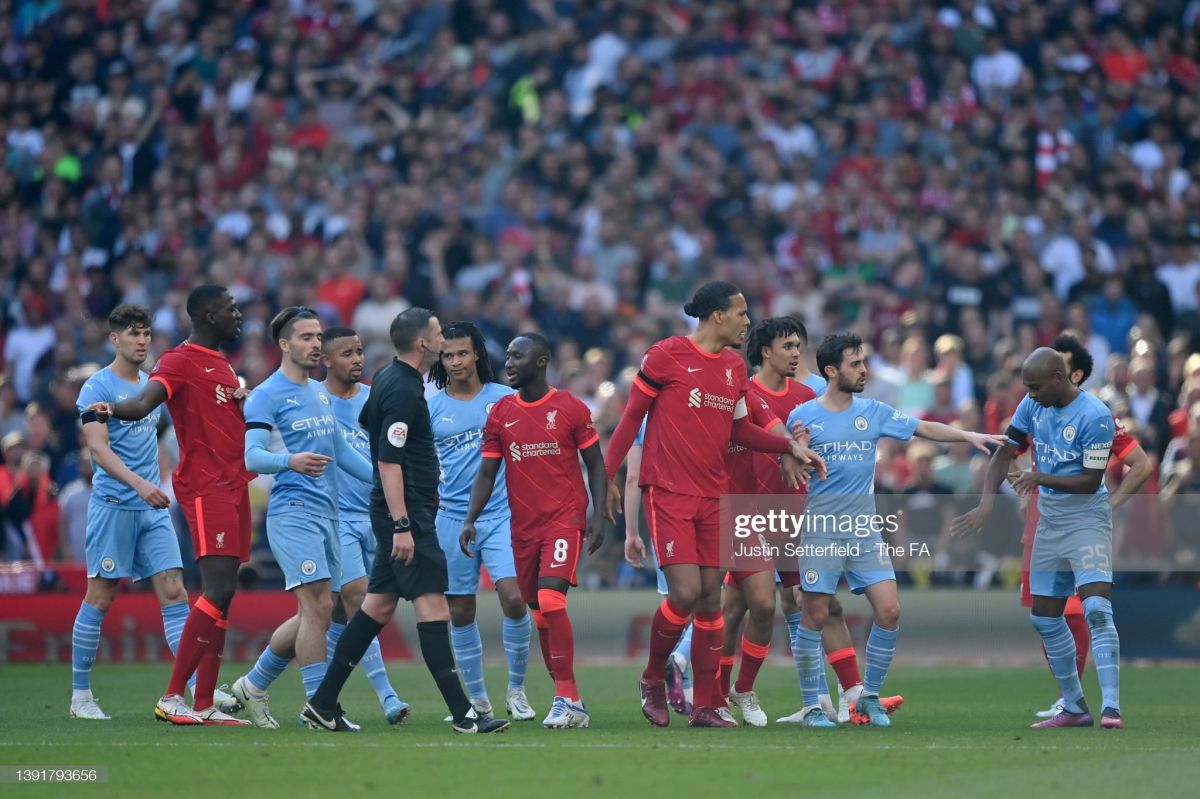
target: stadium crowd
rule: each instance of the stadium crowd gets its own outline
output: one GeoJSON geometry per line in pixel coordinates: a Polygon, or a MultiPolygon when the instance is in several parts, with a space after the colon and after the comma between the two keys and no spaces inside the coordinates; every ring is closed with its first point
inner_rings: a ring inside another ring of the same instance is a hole
{"type": "MultiPolygon", "coordinates": [[[[1129,510],[1141,553],[1195,571],[1200,542],[1181,525],[1200,470],[1200,0],[1012,0],[686,1],[620,0],[0,0],[0,307],[3,558],[80,561],[90,466],[83,457],[74,401],[86,376],[111,359],[105,317],[119,301],[152,308],[156,354],[188,334],[183,299],[201,281],[229,286],[247,316],[232,362],[251,388],[278,366],[265,324],[280,306],[311,305],[330,323],[356,327],[368,348],[368,374],[389,359],[388,323],[412,304],[480,324],[497,359],[514,333],[536,328],[557,343],[551,381],[586,399],[604,433],[615,427],[640,355],[658,338],[688,330],[680,308],[699,281],[728,278],[742,287],[755,317],[797,314],[816,343],[824,333],[851,328],[872,344],[868,393],[916,416],[997,433],[1023,393],[1018,367],[1027,353],[1071,328],[1096,360],[1087,388],[1097,391],[1160,466],[1146,490],[1164,498],[1129,510]]],[[[881,454],[880,488],[971,492],[981,463],[968,452],[901,447],[881,454]]],[[[590,562],[584,582],[605,586],[632,580],[613,544],[590,562]]]]}

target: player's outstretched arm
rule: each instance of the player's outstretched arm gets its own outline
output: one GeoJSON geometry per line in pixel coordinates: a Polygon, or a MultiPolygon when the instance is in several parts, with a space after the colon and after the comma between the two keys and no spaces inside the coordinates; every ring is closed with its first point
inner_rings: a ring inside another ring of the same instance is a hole
{"type": "Polygon", "coordinates": [[[614,481],[621,464],[633,444],[643,420],[653,405],[654,398],[648,394],[636,382],[630,391],[630,396],[619,422],[610,439],[608,451],[605,457],[605,464],[608,480],[614,481]]]}
{"type": "Polygon", "coordinates": [[[1007,439],[1005,435],[991,435],[964,430],[940,423],[925,421],[919,421],[914,435],[936,442],[943,443],[965,442],[971,444],[977,449],[986,454],[992,453],[990,447],[999,447],[1006,443],[1007,439]]]}
{"type": "Polygon", "coordinates": [[[598,441],[580,451],[588,473],[589,488],[592,500],[593,512],[588,520],[586,534],[589,540],[588,549],[589,554],[596,552],[603,543],[605,535],[604,520],[615,524],[615,517],[610,506],[601,511],[604,501],[608,494],[609,483],[602,452],[598,441]]]}
{"type": "Polygon", "coordinates": [[[369,483],[373,482],[373,469],[368,459],[346,441],[340,431],[335,433],[335,458],[338,468],[342,471],[363,482],[369,483]]]}
{"type": "Polygon", "coordinates": [[[976,508],[954,519],[951,523],[951,534],[956,536],[976,532],[982,528],[992,513],[996,492],[1009,474],[1014,459],[1019,448],[1024,445],[1027,434],[1010,427],[1008,438],[992,455],[981,489],[980,502],[976,508]]]}
{"type": "Polygon", "coordinates": [[[143,388],[137,396],[120,402],[104,402],[94,403],[86,407],[85,411],[95,412],[97,422],[107,423],[111,417],[123,421],[137,421],[146,417],[167,399],[167,390],[160,381],[151,379],[143,388]]]}
{"type": "Polygon", "coordinates": [[[467,515],[460,534],[460,548],[468,557],[474,557],[470,547],[474,543],[476,536],[475,523],[492,494],[502,460],[498,454],[484,454],[472,486],[470,495],[467,515]]]}
{"type": "Polygon", "coordinates": [[[134,490],[151,508],[160,509],[169,507],[170,501],[160,487],[142,478],[129,469],[111,448],[107,425],[99,423],[94,412],[88,411],[83,414],[83,430],[87,446],[94,460],[106,472],[134,490]]]}
{"type": "MultiPolygon", "coordinates": [[[[624,514],[625,534],[624,553],[626,562],[638,568],[643,567],[645,556],[645,546],[640,534],[639,524],[641,499],[639,480],[643,447],[636,444],[630,448],[626,461],[627,476],[625,481],[624,514]]],[[[610,485],[610,495],[614,486],[610,485]]]]}
{"type": "Polygon", "coordinates": [[[1135,442],[1121,458],[1122,463],[1129,468],[1124,475],[1120,486],[1111,494],[1110,499],[1113,509],[1118,508],[1126,502],[1143,487],[1153,473],[1154,467],[1152,462],[1139,443],[1135,442]]]}

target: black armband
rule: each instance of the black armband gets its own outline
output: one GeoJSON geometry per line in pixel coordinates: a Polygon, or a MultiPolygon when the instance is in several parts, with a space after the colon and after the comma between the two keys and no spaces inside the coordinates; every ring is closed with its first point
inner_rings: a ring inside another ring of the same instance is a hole
{"type": "Polygon", "coordinates": [[[637,375],[641,381],[656,391],[662,390],[663,384],[648,377],[644,371],[639,370],[637,375]]]}
{"type": "Polygon", "coordinates": [[[272,429],[272,425],[262,422],[248,422],[246,425],[247,430],[258,429],[267,430],[268,432],[272,429]]]}
{"type": "Polygon", "coordinates": [[[1028,434],[1010,425],[1005,432],[1010,441],[1015,442],[1018,447],[1025,447],[1028,443],[1028,434]]]}
{"type": "Polygon", "coordinates": [[[80,418],[81,424],[85,425],[91,422],[98,422],[97,412],[92,409],[81,414],[80,418]]]}

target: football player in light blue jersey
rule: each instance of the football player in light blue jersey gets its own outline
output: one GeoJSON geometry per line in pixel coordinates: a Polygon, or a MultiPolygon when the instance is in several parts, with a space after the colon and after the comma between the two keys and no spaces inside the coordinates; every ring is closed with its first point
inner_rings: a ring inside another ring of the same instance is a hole
{"type": "Polygon", "coordinates": [[[329,399],[309,376],[320,362],[322,338],[321,322],[313,310],[294,306],[281,312],[271,321],[270,331],[282,351],[282,365],[249,395],[244,410],[247,426],[245,450],[248,470],[276,475],[267,510],[267,531],[271,549],[284,575],[285,587],[296,595],[299,613],[278,627],[253,670],[235,683],[233,694],[247,705],[254,725],[269,728],[279,727],[268,711],[266,690],[294,656],[298,663],[306,693],[310,698],[325,675],[327,661],[325,640],[332,614],[332,580],[341,580],[337,485],[331,463],[360,480],[371,480],[372,472],[368,461],[346,442],[338,430],[329,399]],[[286,451],[278,453],[268,451],[271,429],[279,430],[286,451]]]}
{"type": "MultiPolygon", "coordinates": [[[[110,342],[117,352],[112,363],[91,376],[83,385],[77,403],[86,443],[96,467],[85,533],[85,552],[88,582],[85,596],[74,623],[72,635],[73,690],[70,717],[98,720],[108,719],[91,694],[91,673],[100,641],[100,627],[124,576],[137,581],[149,578],[160,604],[167,644],[174,656],[189,612],[188,597],[183,584],[181,554],[169,511],[169,499],[160,488],[158,433],[161,417],[159,408],[140,421],[124,422],[114,418],[102,423],[86,407],[96,402],[119,402],[138,394],[149,378],[139,369],[148,356],[151,334],[151,312],[140,306],[121,304],[109,315],[110,342]]],[[[214,702],[223,713],[237,708],[225,691],[216,691],[214,702]]]]}
{"type": "Polygon", "coordinates": [[[1028,392],[1013,414],[1005,445],[991,459],[979,506],[953,522],[952,532],[959,533],[980,529],[992,512],[996,490],[1007,477],[1019,495],[1026,496],[1037,488],[1039,518],[1030,564],[1031,621],[1041,637],[1062,697],[1062,711],[1047,720],[1033,724],[1034,728],[1093,726],[1077,671],[1075,642],[1063,615],[1067,599],[1078,590],[1091,635],[1091,645],[1102,695],[1101,727],[1123,729],[1119,705],[1119,641],[1111,606],[1112,570],[1111,557],[1112,513],[1104,478],[1115,433],[1112,413],[1103,402],[1072,384],[1062,356],[1051,348],[1038,348],[1024,362],[1021,375],[1028,392]],[[1017,449],[1029,444],[1036,470],[1009,473],[1017,449]]]}
{"type": "Polygon", "coordinates": [[[854,396],[865,389],[867,367],[860,337],[851,333],[826,336],[817,351],[817,365],[829,382],[823,395],[794,409],[786,424],[795,433],[806,429],[811,437],[810,447],[824,458],[827,470],[826,480],[811,482],[804,518],[808,525],[803,534],[800,562],[803,618],[796,639],[802,651],[802,725],[814,727],[834,727],[818,705],[821,659],[821,631],[829,615],[830,601],[843,574],[853,592],[867,594],[875,619],[866,646],[867,663],[861,693],[852,706],[851,721],[883,727],[890,726],[890,719],[878,696],[894,654],[900,611],[895,574],[883,544],[882,529],[886,526],[878,516],[873,498],[877,441],[885,436],[907,441],[914,435],[938,442],[968,442],[987,454],[989,445],[1000,446],[1006,438],[965,431],[942,424],[917,420],[883,403],[854,396]],[[853,524],[853,532],[847,532],[846,520],[853,524]]]}
{"type": "Polygon", "coordinates": [[[428,400],[432,431],[440,462],[439,489],[440,503],[435,522],[439,542],[446,555],[449,587],[446,593],[451,615],[451,640],[459,670],[476,712],[491,715],[492,709],[484,681],[482,642],[476,621],[476,601],[482,564],[494,583],[504,617],[502,635],[510,675],[505,702],[508,714],[515,720],[532,720],[536,716],[528,701],[524,688],[531,634],[530,615],[518,589],[512,549],[508,498],[502,465],[490,498],[476,526],[475,558],[468,557],[460,548],[459,537],[467,514],[471,489],[481,463],[480,451],[484,426],[494,403],[514,390],[495,381],[483,334],[470,322],[456,322],[443,328],[444,343],[439,361],[430,369],[430,379],[440,390],[428,400]]]}
{"type": "MultiPolygon", "coordinates": [[[[624,512],[626,521],[625,556],[626,562],[639,569],[643,567],[647,553],[640,531],[641,493],[638,483],[648,415],[643,420],[626,459],[626,482],[624,500],[624,512]]],[[[666,673],[668,703],[674,712],[690,716],[693,708],[690,663],[693,626],[690,620],[679,641],[669,657],[666,673]]],[[[669,593],[665,575],[658,567],[657,557],[651,542],[649,554],[654,564],[658,593],[664,597],[669,593]]]]}
{"type": "MultiPolygon", "coordinates": [[[[327,659],[331,659],[348,620],[358,612],[367,592],[368,570],[376,551],[376,538],[370,526],[369,511],[370,481],[359,481],[340,469],[335,475],[338,492],[338,527],[341,550],[341,566],[340,589],[335,590],[333,616],[326,638],[327,659]]],[[[364,368],[364,348],[356,332],[350,328],[335,327],[324,331],[322,342],[322,362],[326,369],[326,379],[321,385],[323,392],[329,398],[341,436],[369,462],[369,441],[358,419],[369,394],[369,387],[361,382],[364,368]]],[[[410,713],[410,705],[400,699],[390,683],[378,638],[371,642],[359,663],[376,693],[387,721],[392,724],[402,723],[410,713]]]]}

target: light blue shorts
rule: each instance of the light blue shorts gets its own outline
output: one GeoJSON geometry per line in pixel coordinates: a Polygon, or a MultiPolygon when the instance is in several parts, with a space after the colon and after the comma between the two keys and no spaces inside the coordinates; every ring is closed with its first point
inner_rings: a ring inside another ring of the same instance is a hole
{"type": "Polygon", "coordinates": [[[663,596],[667,596],[669,592],[665,574],[659,565],[656,553],[652,541],[649,545],[649,555],[654,566],[657,584],[657,592],[663,596]]]}
{"type": "Polygon", "coordinates": [[[331,580],[332,584],[340,587],[341,571],[341,548],[336,520],[300,511],[267,515],[267,531],[270,548],[284,576],[286,589],[291,590],[297,586],[322,580],[331,580]]]}
{"type": "Polygon", "coordinates": [[[1112,537],[1111,514],[1092,514],[1081,510],[1069,525],[1057,524],[1042,516],[1039,521],[1031,553],[1029,584],[1030,594],[1035,596],[1068,597],[1074,594],[1079,586],[1097,582],[1113,583],[1111,548],[1112,537]],[[1084,524],[1079,524],[1082,518],[1089,520],[1084,524]]]}
{"type": "Polygon", "coordinates": [[[476,527],[475,557],[471,558],[464,554],[458,544],[464,519],[439,509],[435,521],[436,530],[439,543],[446,556],[448,577],[447,595],[474,595],[478,592],[481,566],[486,567],[493,583],[517,576],[511,541],[510,519],[507,515],[477,520],[476,527]]]}
{"type": "Polygon", "coordinates": [[[799,558],[800,588],[809,593],[835,594],[840,578],[844,575],[852,593],[861,594],[871,585],[888,580],[896,580],[890,557],[880,546],[883,542],[880,537],[850,538],[842,537],[834,539],[805,538],[802,542],[802,550],[799,558]]]}
{"type": "Polygon", "coordinates": [[[339,517],[338,528],[340,547],[341,575],[339,580],[334,580],[335,591],[345,585],[368,575],[377,547],[376,537],[373,533],[369,516],[348,519],[339,517]]]}
{"type": "Polygon", "coordinates": [[[168,509],[123,510],[104,502],[91,501],[88,507],[88,516],[85,534],[85,556],[88,577],[115,579],[126,577],[142,580],[165,570],[183,568],[178,540],[168,509]]]}

